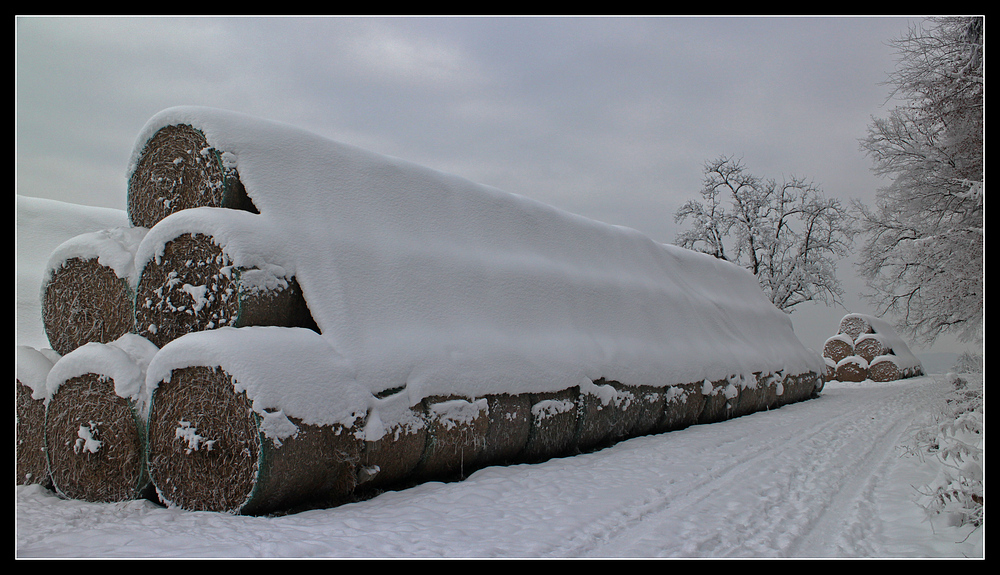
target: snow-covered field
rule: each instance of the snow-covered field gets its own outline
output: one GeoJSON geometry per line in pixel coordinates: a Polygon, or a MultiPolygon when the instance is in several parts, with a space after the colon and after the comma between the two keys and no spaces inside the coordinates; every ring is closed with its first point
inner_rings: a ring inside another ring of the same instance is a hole
{"type": "MultiPolygon", "coordinates": [[[[707,558],[856,557],[984,557],[984,528],[954,527],[945,514],[928,521],[918,489],[936,480],[941,469],[934,457],[913,454],[919,432],[934,423],[952,386],[942,374],[889,383],[829,383],[819,398],[719,423],[630,440],[604,450],[536,464],[485,468],[456,483],[433,482],[335,508],[274,517],[248,517],[165,508],[146,500],[106,505],[64,500],[36,486],[16,486],[16,556],[20,558],[72,557],[193,558],[199,557],[498,558],[697,557],[707,558]]],[[[80,233],[123,224],[123,214],[17,197],[17,344],[46,347],[38,318],[38,282],[47,254],[63,240],[80,233]]]]}

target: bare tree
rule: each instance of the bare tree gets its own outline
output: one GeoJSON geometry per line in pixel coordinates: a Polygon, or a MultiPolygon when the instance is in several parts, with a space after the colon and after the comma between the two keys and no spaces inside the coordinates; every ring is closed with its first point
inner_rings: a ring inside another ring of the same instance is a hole
{"type": "Polygon", "coordinates": [[[702,200],[689,200],[674,215],[678,223],[690,218],[694,226],[677,236],[676,243],[682,247],[703,252],[745,267],[758,278],[762,289],[776,307],[790,313],[796,305],[808,302],[839,303],[842,292],[836,273],[836,260],[849,254],[855,231],[853,216],[838,200],[825,198],[818,188],[804,179],[793,177],[780,183],[748,173],[740,161],[723,156],[705,164],[702,200]]]}
{"type": "Polygon", "coordinates": [[[905,103],[891,110],[887,118],[875,118],[860,146],[874,162],[873,173],[889,179],[889,184],[878,191],[874,209],[857,203],[866,240],[857,265],[871,292],[865,294],[880,312],[896,316],[899,331],[927,344],[948,332],[965,341],[981,338],[984,296],[984,167],[983,160],[984,128],[983,18],[945,18],[928,20],[923,27],[911,27],[906,36],[893,42],[899,56],[897,69],[888,79],[905,103]]]}

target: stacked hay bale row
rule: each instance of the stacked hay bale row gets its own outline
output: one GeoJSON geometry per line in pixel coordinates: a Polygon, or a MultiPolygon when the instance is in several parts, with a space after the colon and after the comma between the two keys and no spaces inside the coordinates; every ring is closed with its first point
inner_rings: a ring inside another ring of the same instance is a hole
{"type": "Polygon", "coordinates": [[[332,505],[367,494],[427,480],[455,479],[487,465],[534,462],[603,447],[628,438],[713,422],[806,399],[815,394],[818,376],[755,375],[674,386],[632,388],[613,382],[592,382],[558,392],[539,394],[493,394],[481,397],[429,396],[414,404],[404,389],[375,399],[362,386],[332,376],[346,369],[324,338],[309,329],[249,327],[191,333],[164,346],[151,363],[149,381],[157,381],[149,419],[149,472],[164,502],[187,509],[257,514],[291,509],[298,505],[332,505]],[[294,371],[296,378],[281,377],[294,371]]]}
{"type": "Polygon", "coordinates": [[[923,371],[921,364],[891,326],[883,320],[866,314],[851,313],[842,318],[838,333],[825,341],[823,353],[826,364],[824,379],[852,382],[866,381],[887,382],[922,375],[923,371]]]}
{"type": "MultiPolygon", "coordinates": [[[[119,453],[142,444],[139,466],[119,464],[117,497],[133,497],[151,485],[162,501],[187,509],[254,514],[282,510],[306,502],[335,502],[366,492],[433,478],[457,477],[484,465],[545,459],[612,444],[626,438],[730,418],[810,398],[823,386],[819,368],[793,335],[786,318],[763,299],[753,278],[714,259],[670,250],[625,231],[572,217],[470,184],[248,118],[197,109],[178,109],[157,116],[140,135],[130,170],[128,206],[136,242],[128,242],[132,268],[114,273],[127,287],[131,332],[102,342],[67,344],[66,365],[47,378],[53,424],[60,422],[60,446],[86,462],[111,453],[111,421],[138,420],[139,433],[119,453]],[[117,416],[69,417],[58,406],[84,402],[70,397],[95,395],[99,383],[104,383],[102,404],[115,404],[117,416]],[[685,326],[677,340],[668,326],[685,326]],[[590,253],[607,252],[596,266],[590,253]],[[230,143],[216,147],[205,134],[230,143]]],[[[60,488],[60,492],[83,498],[112,496],[60,488]]]]}

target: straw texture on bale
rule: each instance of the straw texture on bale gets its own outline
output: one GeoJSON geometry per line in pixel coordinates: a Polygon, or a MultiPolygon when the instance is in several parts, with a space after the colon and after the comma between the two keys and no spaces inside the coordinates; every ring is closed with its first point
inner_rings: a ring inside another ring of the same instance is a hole
{"type": "Polygon", "coordinates": [[[273,289],[263,289],[247,285],[242,276],[251,270],[235,268],[226,253],[208,235],[185,233],[166,243],[161,257],[147,263],[142,269],[136,289],[135,321],[136,331],[159,347],[187,333],[227,326],[236,327],[263,325],[316,328],[296,281],[291,277],[273,289]]]}
{"type": "Polygon", "coordinates": [[[39,484],[47,487],[51,485],[47,465],[44,441],[44,428],[45,410],[44,399],[32,399],[32,391],[27,385],[16,379],[15,401],[16,405],[16,485],[39,484]]]}
{"type": "Polygon", "coordinates": [[[100,264],[97,258],[70,258],[54,271],[43,287],[41,301],[43,327],[52,349],[64,355],[89,342],[106,343],[113,341],[133,329],[133,299],[128,280],[120,277],[109,267],[100,264]]]}
{"type": "Polygon", "coordinates": [[[632,427],[629,436],[640,436],[656,432],[662,418],[666,401],[665,388],[653,386],[641,385],[632,388],[635,398],[634,402],[636,415],[632,420],[632,427]]]}
{"type": "Polygon", "coordinates": [[[485,448],[489,429],[488,402],[485,398],[472,400],[459,397],[435,397],[424,398],[424,410],[427,423],[427,441],[423,455],[414,472],[418,478],[446,478],[454,476],[460,477],[480,461],[482,452],[485,448]]]}
{"type": "Polygon", "coordinates": [[[666,388],[663,415],[657,427],[658,431],[668,431],[682,429],[698,423],[705,401],[705,397],[702,391],[703,383],[697,382],[670,386],[666,388]]]}
{"type": "Polygon", "coordinates": [[[898,364],[894,361],[892,357],[880,356],[876,356],[869,365],[868,372],[868,378],[877,382],[887,382],[910,376],[899,368],[898,364]]]}
{"type": "Polygon", "coordinates": [[[577,424],[577,400],[580,388],[575,387],[558,392],[531,394],[531,430],[520,458],[525,461],[538,461],[569,454],[576,448],[577,424]]]}
{"type": "Polygon", "coordinates": [[[46,412],[45,439],[50,474],[55,490],[65,497],[94,502],[119,502],[141,498],[148,484],[144,455],[143,426],[131,402],[115,393],[113,380],[93,372],[67,379],[50,398],[46,412]]]}
{"type": "Polygon", "coordinates": [[[402,417],[378,439],[364,441],[357,470],[358,482],[367,490],[388,488],[402,484],[410,479],[421,460],[427,443],[427,425],[423,415],[423,404],[406,408],[409,417],[402,417]]]}
{"type": "Polygon", "coordinates": [[[847,382],[860,382],[868,379],[868,363],[862,358],[858,356],[850,356],[838,362],[836,372],[836,377],[838,381],[847,382]]]}
{"type": "Polygon", "coordinates": [[[739,388],[728,379],[724,379],[706,383],[703,389],[704,403],[698,422],[703,424],[721,421],[733,417],[735,409],[738,404],[739,394],[739,388]]]}
{"type": "Polygon", "coordinates": [[[836,363],[849,356],[855,354],[852,339],[845,334],[831,337],[824,342],[823,356],[831,359],[836,363]]]}
{"type": "Polygon", "coordinates": [[[873,329],[870,323],[864,317],[857,314],[847,314],[841,321],[839,333],[847,335],[855,342],[861,334],[873,333],[873,329]]]}
{"type": "Polygon", "coordinates": [[[870,363],[877,357],[890,353],[891,349],[883,343],[882,339],[876,334],[865,334],[858,337],[856,342],[854,355],[860,356],[870,363]]]}
{"type": "Polygon", "coordinates": [[[39,484],[47,488],[51,487],[44,442],[45,412],[45,403],[48,396],[46,382],[48,374],[59,357],[52,349],[40,350],[30,346],[15,345],[15,358],[16,480],[17,485],[39,484]]]}
{"type": "Polygon", "coordinates": [[[210,147],[202,132],[187,124],[162,127],[146,142],[129,178],[127,194],[127,208],[129,220],[133,226],[150,228],[170,214],[184,209],[196,207],[223,207],[257,212],[240,181],[238,173],[226,162],[225,153],[210,147]]]}
{"type": "Polygon", "coordinates": [[[503,464],[515,461],[526,446],[532,427],[531,409],[532,405],[530,394],[495,394],[487,396],[489,424],[485,445],[480,455],[480,461],[484,464],[503,464]]]}
{"type": "Polygon", "coordinates": [[[297,423],[298,431],[294,436],[278,441],[267,437],[261,428],[261,419],[243,391],[236,393],[233,378],[222,369],[197,366],[174,370],[168,382],[161,382],[154,392],[148,426],[150,476],[163,502],[190,510],[222,511],[237,514],[263,514],[317,501],[327,505],[350,496],[357,484],[355,468],[360,460],[361,442],[354,430],[336,426],[313,426],[297,423]]]}

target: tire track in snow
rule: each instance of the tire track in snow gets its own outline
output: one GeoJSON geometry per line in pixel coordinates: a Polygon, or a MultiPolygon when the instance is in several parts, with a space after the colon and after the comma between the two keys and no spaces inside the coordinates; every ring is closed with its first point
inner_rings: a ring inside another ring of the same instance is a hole
{"type": "MultiPolygon", "coordinates": [[[[685,431],[715,443],[704,455],[713,461],[682,483],[654,489],[647,495],[592,523],[546,555],[575,556],[728,556],[871,555],[876,547],[880,525],[872,498],[875,487],[888,471],[900,437],[911,421],[915,406],[924,403],[918,396],[929,393],[927,385],[906,383],[893,386],[832,390],[822,398],[707,426],[697,426],[685,431]]],[[[679,447],[678,454],[691,453],[689,448],[679,447]]],[[[666,434],[664,440],[682,439],[666,434]]]]}

